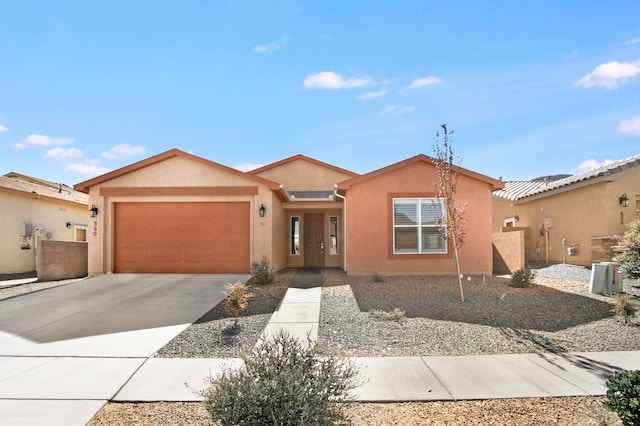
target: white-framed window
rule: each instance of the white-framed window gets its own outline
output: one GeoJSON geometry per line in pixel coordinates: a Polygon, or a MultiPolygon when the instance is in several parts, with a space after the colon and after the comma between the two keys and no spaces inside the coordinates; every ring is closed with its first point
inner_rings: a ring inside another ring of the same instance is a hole
{"type": "Polygon", "coordinates": [[[78,225],[74,225],[73,229],[73,233],[74,241],[77,242],[87,242],[87,240],[88,226],[78,225]]]}
{"type": "Polygon", "coordinates": [[[393,198],[393,254],[447,254],[447,242],[443,237],[446,227],[444,200],[439,198],[393,198]]]}
{"type": "Polygon", "coordinates": [[[300,255],[300,218],[297,216],[292,216],[290,219],[290,255],[300,255]]]}
{"type": "Polygon", "coordinates": [[[338,224],[338,216],[329,216],[329,255],[339,255],[338,246],[339,242],[338,235],[339,231],[338,224]]]}

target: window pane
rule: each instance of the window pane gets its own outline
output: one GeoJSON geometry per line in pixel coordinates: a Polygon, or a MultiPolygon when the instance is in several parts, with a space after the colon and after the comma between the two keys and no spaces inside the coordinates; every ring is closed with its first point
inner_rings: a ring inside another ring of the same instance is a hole
{"type": "Polygon", "coordinates": [[[417,225],[417,200],[394,200],[394,225],[417,225]]]}
{"type": "Polygon", "coordinates": [[[329,219],[329,255],[338,255],[338,217],[332,216],[329,219]]]}
{"type": "Polygon", "coordinates": [[[439,224],[443,222],[443,205],[440,200],[434,199],[429,200],[421,200],[421,223],[424,225],[434,225],[439,224]]]}
{"type": "Polygon", "coordinates": [[[402,227],[400,228],[395,228],[394,238],[394,242],[395,252],[406,253],[418,253],[418,227],[402,227]]]}
{"type": "Polygon", "coordinates": [[[299,217],[291,217],[291,233],[290,250],[290,254],[295,255],[299,255],[300,251],[299,245],[300,231],[300,221],[299,217]]]}
{"type": "Polygon", "coordinates": [[[437,227],[422,227],[422,252],[427,253],[442,253],[446,252],[446,241],[443,239],[442,234],[437,227]]]}

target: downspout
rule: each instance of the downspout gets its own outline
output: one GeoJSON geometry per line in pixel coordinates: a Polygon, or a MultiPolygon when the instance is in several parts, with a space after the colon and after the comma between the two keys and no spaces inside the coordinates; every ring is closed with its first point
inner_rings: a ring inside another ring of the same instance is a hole
{"type": "Polygon", "coordinates": [[[347,220],[346,222],[347,214],[347,201],[346,197],[341,195],[337,193],[338,184],[334,184],[334,196],[335,196],[343,200],[344,204],[343,213],[344,239],[343,237],[344,243],[344,269],[346,273],[347,271],[347,220]]]}

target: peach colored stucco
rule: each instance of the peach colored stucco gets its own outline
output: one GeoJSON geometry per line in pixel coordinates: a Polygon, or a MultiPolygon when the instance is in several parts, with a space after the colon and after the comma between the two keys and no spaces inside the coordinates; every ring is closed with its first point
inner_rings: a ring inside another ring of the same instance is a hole
{"type": "MultiPolygon", "coordinates": [[[[455,266],[452,255],[393,255],[391,240],[391,204],[393,196],[428,196],[434,193],[435,168],[428,156],[418,156],[363,176],[304,156],[298,155],[247,173],[241,172],[178,150],[172,150],[79,184],[75,188],[89,193],[89,203],[97,206],[100,214],[89,222],[89,275],[112,272],[114,260],[114,206],[120,202],[245,202],[250,204],[250,255],[252,263],[266,257],[271,261],[274,269],[305,266],[304,236],[305,214],[319,214],[322,219],[323,267],[340,267],[351,274],[454,274],[455,266]],[[291,254],[291,217],[300,219],[300,253],[291,254]],[[322,198],[292,198],[288,191],[326,191],[322,198]],[[337,246],[330,252],[330,220],[337,220],[337,246]],[[263,205],[266,211],[264,217],[259,217],[258,210],[263,205]]],[[[492,267],[491,232],[491,191],[502,184],[492,179],[467,170],[459,177],[458,196],[459,202],[468,204],[469,236],[460,253],[463,274],[490,274],[492,267]]]]}
{"type": "MultiPolygon", "coordinates": [[[[435,167],[430,162],[418,160],[388,172],[379,174],[351,185],[346,191],[347,229],[347,273],[357,275],[370,275],[376,273],[387,275],[418,274],[447,275],[457,273],[451,247],[446,255],[423,254],[415,255],[394,255],[392,239],[392,198],[397,197],[429,197],[434,195],[434,184],[437,177],[435,167]]],[[[469,231],[465,243],[459,252],[462,274],[492,274],[491,217],[491,192],[499,182],[488,179],[478,179],[479,175],[470,172],[468,175],[460,174],[458,183],[457,198],[460,204],[468,204],[466,217],[469,231]]]]}

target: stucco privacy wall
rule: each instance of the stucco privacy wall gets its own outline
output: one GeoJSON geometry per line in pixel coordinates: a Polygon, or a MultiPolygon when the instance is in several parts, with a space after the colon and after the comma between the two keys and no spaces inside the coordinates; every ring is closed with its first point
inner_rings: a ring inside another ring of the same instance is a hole
{"type": "Polygon", "coordinates": [[[264,205],[268,212],[274,212],[272,192],[266,185],[246,178],[239,174],[231,173],[202,161],[195,161],[188,156],[178,155],[140,168],[134,169],[130,172],[91,186],[89,193],[89,204],[95,204],[99,209],[98,217],[91,219],[89,226],[89,275],[96,275],[113,272],[114,262],[113,256],[114,228],[114,205],[119,202],[134,202],[138,201],[151,202],[221,202],[236,201],[249,203],[251,227],[251,260],[255,261],[264,256],[272,257],[270,242],[272,233],[272,223],[268,215],[261,219],[257,214],[259,206],[264,205]],[[157,194],[155,189],[177,187],[183,188],[198,187],[246,187],[257,186],[258,195],[189,195],[189,191],[182,191],[185,195],[143,195],[146,188],[154,188],[148,193],[157,194]],[[111,193],[119,193],[112,188],[143,188],[137,195],[107,195],[111,193]]]}
{"type": "Polygon", "coordinates": [[[496,274],[509,274],[525,267],[525,256],[524,252],[525,242],[525,231],[521,229],[510,229],[502,232],[493,234],[493,272],[496,274]]]}
{"type": "MultiPolygon", "coordinates": [[[[417,255],[393,255],[392,230],[392,197],[434,197],[434,184],[437,179],[435,167],[428,163],[420,161],[357,183],[346,190],[347,216],[346,231],[348,235],[347,248],[347,273],[357,275],[369,275],[377,272],[389,275],[417,274],[447,275],[457,273],[451,246],[446,255],[421,254],[417,255]]],[[[462,274],[492,274],[491,213],[491,193],[493,189],[489,183],[461,174],[458,181],[457,196],[459,204],[468,204],[466,216],[469,230],[466,241],[459,253],[462,274]]]]}
{"type": "Polygon", "coordinates": [[[37,277],[39,281],[50,281],[86,277],[88,273],[87,262],[88,247],[86,242],[69,242],[44,240],[39,242],[39,254],[37,262],[37,277]]]}
{"type": "Polygon", "coordinates": [[[86,226],[88,214],[86,205],[76,204],[31,193],[25,193],[0,189],[0,201],[2,208],[2,220],[0,224],[0,273],[15,273],[36,271],[35,243],[28,249],[22,249],[19,240],[22,231],[21,227],[23,223],[44,228],[43,240],[47,239],[64,241],[74,241],[74,226],[86,226]],[[67,222],[71,222],[71,227],[67,229],[67,222]]]}

